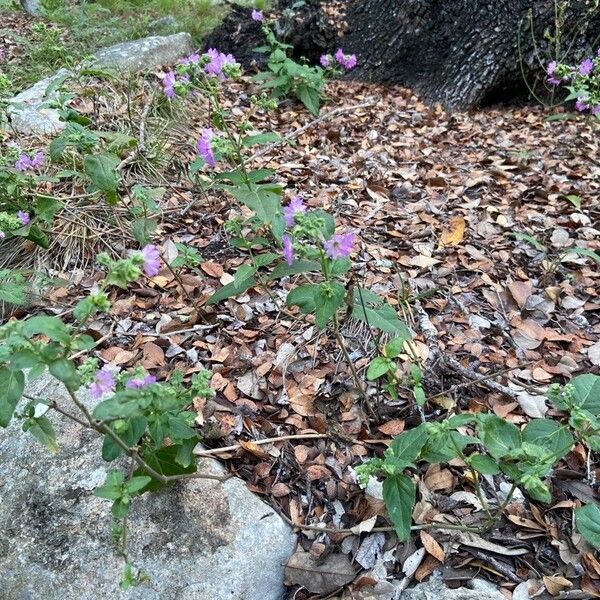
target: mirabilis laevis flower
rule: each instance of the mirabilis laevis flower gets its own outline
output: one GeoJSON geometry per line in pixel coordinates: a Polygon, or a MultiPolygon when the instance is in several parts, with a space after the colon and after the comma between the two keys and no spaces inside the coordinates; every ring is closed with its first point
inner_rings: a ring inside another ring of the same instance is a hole
{"type": "Polygon", "coordinates": [[[147,277],[154,277],[159,273],[161,264],[160,255],[156,246],[149,244],[142,249],[141,253],[143,260],[143,270],[147,277]]]}
{"type": "Polygon", "coordinates": [[[100,399],[106,394],[115,391],[116,383],[114,375],[118,372],[118,368],[107,364],[97,371],[94,380],[89,388],[90,395],[95,399],[100,399]]]}
{"type": "Polygon", "coordinates": [[[293,227],[295,220],[295,216],[299,213],[306,212],[307,208],[301,196],[298,195],[293,198],[288,205],[283,208],[284,218],[287,227],[293,227]]]}
{"type": "Polygon", "coordinates": [[[352,231],[341,234],[334,234],[330,239],[325,241],[324,244],[325,254],[332,259],[347,258],[352,251],[356,238],[356,234],[352,231]]]}
{"type": "Polygon", "coordinates": [[[292,241],[291,237],[287,234],[282,235],[283,256],[288,265],[292,265],[294,261],[294,253],[292,241]]]}
{"type": "Polygon", "coordinates": [[[216,166],[216,161],[211,143],[214,137],[214,131],[210,128],[204,128],[201,132],[201,137],[197,141],[197,151],[200,156],[208,167],[213,168],[216,166]]]}

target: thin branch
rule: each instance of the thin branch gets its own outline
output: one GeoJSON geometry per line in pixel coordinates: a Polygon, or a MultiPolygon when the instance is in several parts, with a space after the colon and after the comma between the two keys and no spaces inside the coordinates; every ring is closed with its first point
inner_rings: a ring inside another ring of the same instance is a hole
{"type": "MultiPolygon", "coordinates": [[[[289,435],[258,440],[252,440],[248,442],[254,445],[261,445],[292,440],[317,439],[324,439],[330,437],[326,434],[321,434],[316,433],[312,434],[301,434],[289,435]]],[[[203,457],[215,455],[227,452],[235,451],[243,447],[240,443],[229,446],[206,450],[194,451],[194,456],[203,457]]]]}

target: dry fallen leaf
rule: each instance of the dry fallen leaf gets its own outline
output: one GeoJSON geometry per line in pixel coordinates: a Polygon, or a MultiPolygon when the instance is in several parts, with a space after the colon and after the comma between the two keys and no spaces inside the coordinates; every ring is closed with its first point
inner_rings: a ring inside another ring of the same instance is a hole
{"type": "Polygon", "coordinates": [[[420,534],[420,538],[423,545],[427,552],[434,557],[442,564],[445,560],[445,553],[443,549],[439,543],[430,534],[423,530],[421,530],[420,534]]]}
{"type": "Polygon", "coordinates": [[[355,576],[355,571],[347,555],[336,553],[329,554],[322,560],[315,559],[312,554],[302,551],[298,551],[290,557],[285,567],[285,585],[299,585],[305,588],[309,593],[326,595],[331,593],[351,582],[355,576]]]}
{"type": "Polygon", "coordinates": [[[449,229],[443,231],[440,237],[440,242],[442,246],[458,246],[463,240],[465,231],[466,223],[465,219],[461,216],[450,218],[450,225],[449,229]]]}

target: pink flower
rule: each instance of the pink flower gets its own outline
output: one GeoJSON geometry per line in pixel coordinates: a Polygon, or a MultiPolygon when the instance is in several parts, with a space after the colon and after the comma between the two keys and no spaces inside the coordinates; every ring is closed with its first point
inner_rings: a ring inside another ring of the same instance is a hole
{"type": "Polygon", "coordinates": [[[288,265],[292,265],[294,261],[294,252],[291,237],[285,233],[282,237],[283,251],[283,256],[286,261],[288,265]]]}
{"type": "Polygon", "coordinates": [[[341,65],[344,69],[349,70],[353,69],[357,64],[357,59],[355,54],[349,55],[345,55],[341,48],[336,51],[335,56],[336,61],[341,65]]]}
{"type": "Polygon", "coordinates": [[[26,154],[21,154],[15,163],[14,168],[20,172],[24,172],[29,170],[33,170],[37,169],[42,166],[45,159],[45,154],[41,151],[36,153],[33,159],[26,154]]]}
{"type": "Polygon", "coordinates": [[[351,231],[346,233],[333,235],[331,239],[324,242],[325,254],[332,259],[344,258],[348,257],[352,250],[356,236],[354,232],[351,231]]]}
{"type": "Polygon", "coordinates": [[[114,377],[114,373],[119,371],[108,364],[102,367],[96,374],[93,382],[89,388],[90,395],[95,399],[99,399],[106,394],[114,391],[116,384],[114,377]]]}
{"type": "Polygon", "coordinates": [[[184,65],[197,64],[200,60],[200,55],[196,52],[195,52],[186,57],[183,58],[180,62],[180,64],[184,65]]]}
{"type": "Polygon", "coordinates": [[[329,68],[331,64],[331,57],[328,55],[324,54],[320,56],[320,63],[323,68],[329,68]]]}
{"type": "Polygon", "coordinates": [[[287,227],[293,227],[295,220],[296,214],[306,212],[307,208],[305,205],[301,196],[295,196],[290,202],[288,206],[284,207],[283,211],[284,213],[284,219],[287,227]]]}
{"type": "Polygon", "coordinates": [[[253,8],[251,15],[252,19],[255,21],[260,22],[264,21],[264,16],[262,12],[253,8]]]}
{"type": "Polygon", "coordinates": [[[210,57],[210,61],[203,67],[206,74],[217,76],[224,80],[225,78],[223,71],[224,66],[228,64],[235,64],[236,62],[234,57],[230,54],[224,55],[226,54],[220,52],[215,49],[209,49],[206,54],[210,57]]]}
{"type": "Polygon", "coordinates": [[[555,75],[553,74],[555,73],[557,66],[558,66],[556,61],[551,61],[548,65],[546,71],[548,75],[549,76],[555,75]]]}
{"type": "Polygon", "coordinates": [[[17,216],[23,226],[29,225],[30,221],[30,215],[27,213],[23,211],[17,211],[17,216]]]}
{"type": "Polygon", "coordinates": [[[144,261],[143,266],[144,273],[149,277],[154,277],[159,273],[161,264],[160,255],[156,246],[149,244],[143,248],[141,253],[144,261]]]}
{"type": "Polygon", "coordinates": [[[155,376],[148,374],[144,378],[138,379],[132,379],[127,382],[126,388],[131,389],[138,389],[156,383],[157,380],[155,376]]]}
{"type": "Polygon", "coordinates": [[[583,112],[589,108],[589,106],[585,101],[583,98],[578,98],[575,104],[576,111],[583,112]]]}
{"type": "Polygon", "coordinates": [[[31,164],[32,168],[36,169],[40,168],[43,164],[45,160],[45,153],[42,151],[38,151],[35,155],[33,159],[31,160],[31,164]]]}
{"type": "Polygon", "coordinates": [[[214,137],[213,129],[205,128],[201,132],[201,136],[197,142],[197,152],[204,160],[208,167],[213,168],[216,166],[216,161],[212,147],[211,142],[214,137]]]}
{"type": "Polygon", "coordinates": [[[581,76],[587,76],[593,71],[594,65],[592,59],[588,58],[583,61],[579,66],[578,70],[581,76]]]}
{"type": "Polygon", "coordinates": [[[163,76],[162,82],[163,90],[168,99],[173,99],[177,95],[174,87],[176,82],[176,77],[174,71],[169,71],[163,76]]]}

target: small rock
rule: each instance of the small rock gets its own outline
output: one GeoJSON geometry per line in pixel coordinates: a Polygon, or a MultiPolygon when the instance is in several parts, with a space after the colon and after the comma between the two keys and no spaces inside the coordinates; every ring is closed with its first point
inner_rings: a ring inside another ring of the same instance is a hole
{"type": "Polygon", "coordinates": [[[20,0],[20,3],[23,9],[29,14],[33,16],[40,16],[42,11],[41,12],[40,0],[20,0]]]}

